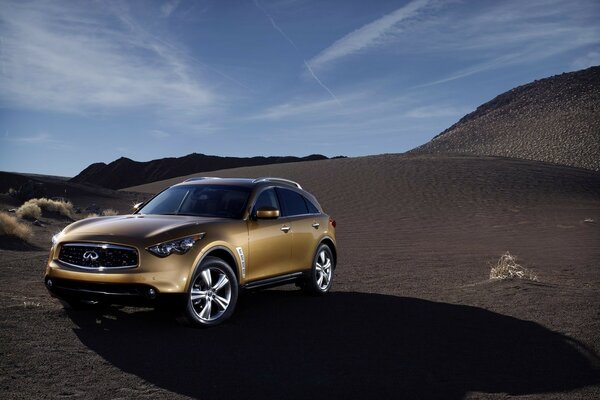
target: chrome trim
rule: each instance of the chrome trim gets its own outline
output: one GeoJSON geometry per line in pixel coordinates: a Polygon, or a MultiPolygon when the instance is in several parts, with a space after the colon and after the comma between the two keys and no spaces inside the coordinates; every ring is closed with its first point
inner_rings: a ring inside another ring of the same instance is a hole
{"type": "Polygon", "coordinates": [[[131,251],[135,252],[138,260],[138,264],[133,265],[110,267],[106,267],[102,266],[98,267],[93,267],[78,265],[67,262],[60,259],[60,249],[58,253],[58,257],[54,260],[60,264],[68,266],[75,268],[87,270],[92,271],[108,271],[126,269],[130,269],[137,268],[139,264],[140,255],[137,249],[133,247],[125,246],[121,246],[112,244],[104,243],[90,243],[80,242],[78,243],[65,243],[60,246],[62,247],[93,247],[105,249],[109,248],[123,250],[131,251]]]}
{"type": "Polygon", "coordinates": [[[79,242],[77,243],[65,243],[60,246],[63,247],[68,247],[72,246],[77,247],[75,246],[84,247],[96,247],[105,249],[107,248],[111,248],[125,250],[131,250],[136,252],[137,254],[137,250],[135,247],[125,246],[116,245],[107,243],[91,243],[79,242]]]}
{"type": "Polygon", "coordinates": [[[59,259],[54,260],[60,264],[65,265],[76,268],[81,269],[97,271],[108,271],[124,269],[129,269],[136,268],[139,266],[137,265],[126,266],[110,267],[90,267],[72,264],[59,259]]]}
{"type": "Polygon", "coordinates": [[[304,275],[302,271],[288,274],[259,280],[251,282],[241,286],[244,289],[253,289],[266,286],[272,286],[270,285],[276,286],[288,282],[294,281],[300,278],[304,275]]]}
{"type": "Polygon", "coordinates": [[[82,257],[84,260],[88,260],[96,261],[99,257],[98,253],[92,250],[87,250],[89,251],[85,251],[82,257]]]}
{"type": "Polygon", "coordinates": [[[288,184],[294,186],[299,189],[302,189],[301,185],[298,183],[294,181],[288,179],[271,177],[260,177],[253,180],[253,183],[266,182],[272,182],[288,184]]]}
{"type": "Polygon", "coordinates": [[[206,176],[202,177],[192,177],[185,180],[182,182],[188,182],[204,180],[209,179],[222,179],[219,177],[213,177],[206,176]]]}
{"type": "Polygon", "coordinates": [[[236,250],[239,256],[241,265],[242,274],[242,278],[245,278],[246,270],[245,258],[242,247],[236,247],[236,250]]]}

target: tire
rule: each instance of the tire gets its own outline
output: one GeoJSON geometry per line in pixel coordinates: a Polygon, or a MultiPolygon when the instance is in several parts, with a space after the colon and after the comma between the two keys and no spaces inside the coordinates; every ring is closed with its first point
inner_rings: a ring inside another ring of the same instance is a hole
{"type": "Polygon", "coordinates": [[[307,292],[320,295],[323,295],[329,292],[331,288],[333,280],[333,274],[335,267],[335,261],[331,250],[327,244],[321,244],[316,251],[312,268],[305,282],[304,288],[307,292]]]}
{"type": "Polygon", "coordinates": [[[218,325],[226,320],[232,315],[237,301],[238,293],[238,284],[237,279],[232,269],[226,262],[219,258],[213,257],[206,257],[201,263],[194,273],[187,295],[186,303],[183,314],[184,321],[193,326],[202,327],[218,325]]]}

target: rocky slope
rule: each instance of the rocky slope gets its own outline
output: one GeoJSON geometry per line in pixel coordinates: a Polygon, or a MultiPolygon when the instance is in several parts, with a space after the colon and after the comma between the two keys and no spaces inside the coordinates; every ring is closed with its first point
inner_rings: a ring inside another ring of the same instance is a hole
{"type": "Polygon", "coordinates": [[[413,150],[416,153],[465,153],[483,155],[501,156],[542,161],[600,171],[600,67],[596,66],[580,71],[558,75],[520,86],[502,94],[482,105],[427,143],[413,150]]]}

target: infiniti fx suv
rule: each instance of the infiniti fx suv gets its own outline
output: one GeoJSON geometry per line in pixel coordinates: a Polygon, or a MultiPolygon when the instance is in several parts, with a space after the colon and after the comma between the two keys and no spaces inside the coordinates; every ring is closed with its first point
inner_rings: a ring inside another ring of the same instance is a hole
{"type": "Polygon", "coordinates": [[[221,323],[233,313],[240,290],[275,286],[292,282],[312,293],[325,294],[330,290],[337,257],[334,219],[325,214],[314,196],[303,190],[298,183],[280,178],[241,179],[197,177],[170,187],[138,206],[132,215],[89,218],[74,222],[54,237],[45,275],[45,285],[51,294],[74,308],[82,308],[100,304],[121,304],[149,306],[176,305],[185,321],[195,326],[209,326],[221,323]]]}

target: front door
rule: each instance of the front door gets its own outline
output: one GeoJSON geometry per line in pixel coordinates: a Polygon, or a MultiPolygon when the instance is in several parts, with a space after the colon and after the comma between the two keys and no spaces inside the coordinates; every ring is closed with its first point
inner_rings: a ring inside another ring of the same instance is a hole
{"type": "Polygon", "coordinates": [[[257,209],[265,206],[274,207],[281,210],[274,189],[270,188],[263,191],[258,197],[252,210],[251,218],[248,220],[249,242],[249,253],[247,259],[248,263],[246,277],[249,282],[274,276],[281,275],[289,271],[292,248],[292,237],[291,224],[286,222],[286,218],[268,219],[257,220],[252,217],[257,209]]]}

